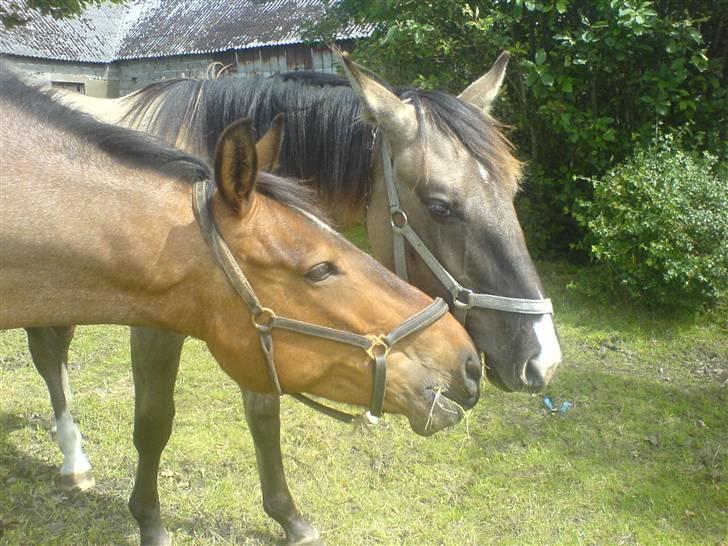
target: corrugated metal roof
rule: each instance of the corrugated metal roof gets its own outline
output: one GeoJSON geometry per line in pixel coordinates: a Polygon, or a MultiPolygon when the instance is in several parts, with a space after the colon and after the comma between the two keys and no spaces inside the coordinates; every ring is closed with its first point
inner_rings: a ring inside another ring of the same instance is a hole
{"type": "MultiPolygon", "coordinates": [[[[318,20],[324,12],[324,3],[320,0],[272,0],[268,1],[252,0],[154,0],[139,2],[127,9],[122,26],[121,38],[117,52],[118,59],[164,56],[292,44],[302,42],[301,31],[305,23],[318,20]]],[[[359,38],[372,34],[370,29],[353,26],[343,30],[341,38],[359,38]]]]}
{"type": "MultiPolygon", "coordinates": [[[[324,0],[135,0],[122,7],[90,7],[79,19],[58,21],[50,17],[44,17],[32,10],[27,13],[32,18],[27,25],[10,29],[0,28],[0,53],[63,60],[107,63],[119,59],[131,59],[207,53],[227,50],[302,43],[301,33],[306,24],[318,20],[324,12],[324,0]]],[[[339,32],[338,39],[354,39],[370,36],[373,26],[351,25],[339,32]]],[[[0,0],[0,6],[9,4],[11,0],[0,0]]]]}
{"type": "MultiPolygon", "coordinates": [[[[67,60],[89,62],[112,62],[116,49],[116,37],[122,17],[123,7],[91,6],[79,18],[66,20],[57,20],[49,16],[43,17],[35,10],[26,11],[29,20],[27,24],[7,29],[0,24],[0,53],[59,60],[67,60]]],[[[8,8],[12,0],[0,0],[0,7],[8,8]]]]}

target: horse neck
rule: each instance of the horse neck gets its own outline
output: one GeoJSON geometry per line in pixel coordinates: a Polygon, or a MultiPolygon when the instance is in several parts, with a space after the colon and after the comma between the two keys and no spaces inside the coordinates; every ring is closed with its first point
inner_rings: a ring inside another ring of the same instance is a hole
{"type": "Polygon", "coordinates": [[[215,282],[215,267],[201,238],[191,210],[190,186],[172,182],[156,174],[120,169],[82,180],[75,170],[58,168],[52,181],[27,167],[14,170],[12,166],[6,174],[8,183],[3,184],[2,229],[2,252],[10,271],[2,276],[3,292],[9,299],[7,308],[23,309],[15,318],[6,315],[0,322],[1,327],[107,323],[137,325],[168,329],[203,338],[207,337],[206,324],[212,319],[206,316],[205,308],[214,308],[214,302],[208,307],[200,307],[202,299],[189,296],[205,289],[205,282],[215,282]],[[12,180],[21,182],[13,188],[12,180]],[[34,203],[31,212],[27,202],[34,203]]]}
{"type": "Polygon", "coordinates": [[[123,112],[119,99],[100,98],[92,97],[71,91],[57,90],[55,97],[61,103],[71,108],[88,114],[102,122],[114,124],[120,124],[123,112]]]}

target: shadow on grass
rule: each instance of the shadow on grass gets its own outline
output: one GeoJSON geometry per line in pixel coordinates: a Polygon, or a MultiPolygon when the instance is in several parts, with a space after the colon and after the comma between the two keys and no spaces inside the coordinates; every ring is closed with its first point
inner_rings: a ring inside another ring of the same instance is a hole
{"type": "MultiPolygon", "coordinates": [[[[0,543],[5,539],[40,544],[72,544],[99,543],[133,545],[138,544],[138,532],[136,523],[127,508],[127,496],[130,491],[127,483],[105,478],[96,471],[97,485],[86,491],[62,491],[58,467],[17,449],[10,438],[11,433],[27,427],[35,427],[36,423],[12,413],[0,413],[0,529],[0,543]]],[[[264,529],[246,529],[244,537],[232,526],[222,521],[197,518],[187,519],[163,512],[162,517],[166,527],[174,535],[180,533],[192,537],[228,540],[230,544],[283,544],[282,535],[273,535],[264,529]]]]}
{"type": "Polygon", "coordinates": [[[699,324],[722,324],[724,328],[728,327],[728,307],[719,307],[708,312],[698,312],[678,307],[671,308],[650,306],[604,294],[598,296],[590,294],[577,286],[579,282],[593,274],[593,269],[582,266],[577,267],[566,262],[539,262],[538,267],[548,296],[552,299],[556,313],[556,321],[581,327],[584,331],[617,330],[625,334],[644,333],[662,339],[669,339],[699,324]]]}
{"type": "Polygon", "coordinates": [[[721,522],[725,516],[724,492],[728,461],[725,440],[728,436],[728,423],[725,418],[728,390],[713,382],[693,383],[683,386],[645,377],[632,377],[594,369],[594,365],[582,365],[578,368],[564,368],[548,394],[559,400],[569,399],[576,405],[565,415],[547,415],[543,409],[541,397],[521,398],[523,406],[509,396],[496,395],[488,413],[489,426],[475,430],[473,436],[481,456],[499,462],[489,467],[486,480],[509,482],[516,492],[534,483],[548,502],[573,515],[574,504],[583,506],[585,517],[598,517],[601,509],[635,529],[653,528],[686,543],[700,538],[720,540],[725,527],[721,522]]]}

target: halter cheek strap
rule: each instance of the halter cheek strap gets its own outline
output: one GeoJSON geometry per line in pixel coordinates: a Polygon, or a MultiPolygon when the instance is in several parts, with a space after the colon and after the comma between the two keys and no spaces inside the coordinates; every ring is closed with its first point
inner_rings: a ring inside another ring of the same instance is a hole
{"type": "Polygon", "coordinates": [[[468,310],[472,308],[483,308],[525,314],[553,314],[551,299],[535,299],[513,298],[482,293],[476,293],[460,284],[447,269],[443,266],[409,224],[408,218],[400,203],[393,172],[393,164],[389,143],[385,135],[381,135],[381,145],[384,177],[388,200],[393,239],[394,264],[396,275],[408,282],[405,248],[405,240],[408,242],[452,297],[452,313],[461,323],[465,323],[468,310]]]}
{"type": "MultiPolygon", "coordinates": [[[[388,334],[367,336],[280,316],[271,309],[263,306],[220,233],[212,214],[211,201],[214,185],[207,180],[195,184],[193,188],[193,210],[203,236],[211,250],[215,260],[223,270],[229,282],[250,310],[252,322],[258,333],[266,364],[269,379],[276,393],[281,396],[283,392],[275,366],[272,330],[280,329],[320,338],[357,347],[365,351],[373,363],[373,385],[370,406],[367,416],[373,422],[383,415],[386,385],[387,357],[393,345],[404,338],[431,325],[448,312],[448,305],[438,297],[429,306],[406,320],[388,334]]],[[[301,394],[293,394],[296,398],[308,405],[342,421],[351,422],[355,416],[327,407],[301,394]]]]}

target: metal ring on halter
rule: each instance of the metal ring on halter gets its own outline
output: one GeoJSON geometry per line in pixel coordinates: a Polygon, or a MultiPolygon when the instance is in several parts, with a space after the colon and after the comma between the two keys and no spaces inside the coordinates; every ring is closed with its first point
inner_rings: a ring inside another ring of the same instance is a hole
{"type": "Polygon", "coordinates": [[[397,208],[390,211],[390,223],[392,227],[396,230],[401,230],[408,225],[408,218],[405,212],[401,208],[397,208]]]}
{"type": "Polygon", "coordinates": [[[376,336],[370,336],[371,343],[372,343],[370,347],[365,350],[367,354],[370,358],[374,360],[378,356],[386,357],[391,349],[385,338],[387,337],[384,335],[378,335],[376,336]],[[376,351],[378,347],[380,352],[378,354],[376,351]]]}
{"type": "Polygon", "coordinates": [[[251,318],[253,325],[259,330],[265,329],[269,329],[273,321],[277,316],[273,310],[269,308],[265,307],[261,307],[258,311],[253,314],[251,318]],[[264,319],[261,322],[261,317],[264,319]]]}
{"type": "Polygon", "coordinates": [[[467,310],[473,307],[473,305],[470,301],[470,297],[473,293],[473,291],[466,288],[460,287],[457,293],[453,295],[453,304],[456,308],[467,310]]]}

